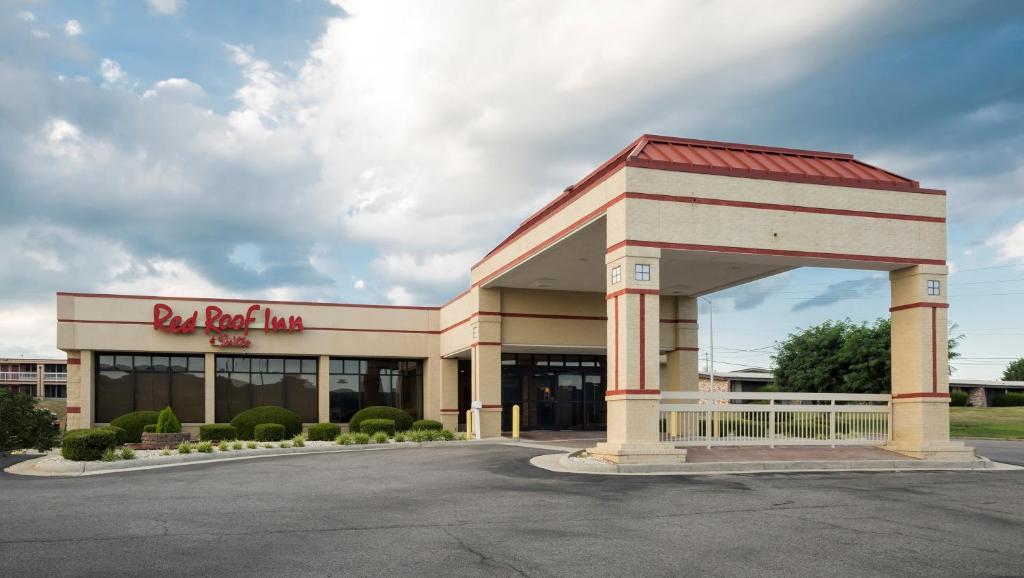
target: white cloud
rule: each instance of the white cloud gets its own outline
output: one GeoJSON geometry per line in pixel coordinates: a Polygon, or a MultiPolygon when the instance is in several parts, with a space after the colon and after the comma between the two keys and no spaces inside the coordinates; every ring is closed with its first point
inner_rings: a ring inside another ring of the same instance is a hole
{"type": "Polygon", "coordinates": [[[1024,263],[1024,220],[1014,226],[995,235],[986,242],[987,245],[996,249],[1000,258],[1006,261],[1015,261],[1024,263]]]}
{"type": "Polygon", "coordinates": [[[30,32],[35,38],[42,39],[46,39],[50,37],[50,33],[44,30],[38,29],[34,29],[30,32]]]}
{"type": "Polygon", "coordinates": [[[143,93],[143,98],[151,98],[159,96],[167,96],[180,98],[188,100],[195,100],[205,96],[205,92],[200,85],[186,78],[170,78],[156,82],[153,87],[143,93]]]}
{"type": "Polygon", "coordinates": [[[413,305],[417,301],[416,296],[411,293],[405,288],[401,286],[392,286],[387,292],[386,296],[390,304],[395,305],[413,305]]]}
{"type": "Polygon", "coordinates": [[[361,279],[357,279],[353,284],[353,288],[360,291],[365,290],[366,286],[366,284],[365,280],[361,279]]]}
{"type": "Polygon", "coordinates": [[[18,18],[26,22],[35,22],[36,18],[33,12],[29,11],[22,11],[18,13],[18,18]]]}
{"type": "Polygon", "coordinates": [[[106,84],[115,84],[124,78],[125,74],[119,63],[110,59],[105,58],[101,61],[100,72],[106,84]]]}
{"type": "Polygon", "coordinates": [[[66,22],[64,29],[67,36],[72,37],[78,36],[82,34],[82,28],[80,22],[74,19],[71,19],[66,22]]]}
{"type": "Polygon", "coordinates": [[[185,3],[184,0],[146,0],[150,10],[155,13],[162,15],[174,15],[182,8],[185,3]]]}

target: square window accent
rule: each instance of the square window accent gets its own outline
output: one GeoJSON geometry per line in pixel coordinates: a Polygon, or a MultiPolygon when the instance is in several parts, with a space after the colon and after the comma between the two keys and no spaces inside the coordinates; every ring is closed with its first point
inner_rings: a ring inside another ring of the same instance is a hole
{"type": "Polygon", "coordinates": [[[611,272],[611,284],[617,284],[621,282],[621,266],[615,266],[611,272]]]}
{"type": "Polygon", "coordinates": [[[635,280],[640,281],[651,281],[651,266],[648,264],[635,264],[635,280]]]}
{"type": "Polygon", "coordinates": [[[939,280],[927,280],[927,294],[930,296],[940,296],[940,289],[941,285],[939,280]]]}

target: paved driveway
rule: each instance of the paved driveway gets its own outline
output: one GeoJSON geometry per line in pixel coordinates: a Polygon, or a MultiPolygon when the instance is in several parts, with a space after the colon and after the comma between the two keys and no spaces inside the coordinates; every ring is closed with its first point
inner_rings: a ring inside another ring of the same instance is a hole
{"type": "Polygon", "coordinates": [[[6,576],[75,575],[287,575],[450,576],[454,575],[547,576],[721,575],[773,576],[830,575],[1021,575],[1024,571],[1024,500],[1019,499],[1024,472],[743,475],[703,477],[616,477],[556,474],[528,466],[527,459],[539,451],[520,447],[485,445],[286,457],[67,479],[0,476],[0,573],[6,576]]]}
{"type": "Polygon", "coordinates": [[[965,439],[958,441],[962,441],[968,445],[976,448],[977,455],[986,457],[995,461],[1017,465],[1024,466],[1024,440],[987,440],[965,439]]]}

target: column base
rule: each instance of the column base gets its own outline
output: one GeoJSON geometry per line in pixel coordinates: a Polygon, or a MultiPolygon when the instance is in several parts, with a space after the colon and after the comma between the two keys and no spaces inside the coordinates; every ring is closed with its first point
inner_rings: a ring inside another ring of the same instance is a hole
{"type": "Polygon", "coordinates": [[[918,459],[941,461],[972,461],[976,459],[975,449],[960,442],[948,441],[946,442],[925,442],[916,444],[903,442],[891,443],[881,447],[887,450],[918,459]]]}
{"type": "Polygon", "coordinates": [[[616,443],[600,442],[594,447],[586,450],[587,455],[606,460],[612,463],[623,465],[652,464],[677,464],[686,462],[686,450],[677,448],[671,443],[664,442],[648,443],[616,443]]]}

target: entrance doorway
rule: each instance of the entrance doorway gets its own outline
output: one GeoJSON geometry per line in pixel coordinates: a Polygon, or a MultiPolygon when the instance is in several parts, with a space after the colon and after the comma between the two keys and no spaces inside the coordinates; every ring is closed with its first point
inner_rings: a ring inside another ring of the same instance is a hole
{"type": "Polygon", "coordinates": [[[512,405],[519,405],[521,409],[521,428],[525,430],[563,430],[604,429],[606,424],[605,385],[605,356],[549,354],[524,354],[504,353],[502,357],[502,411],[503,430],[511,430],[512,405]]]}

